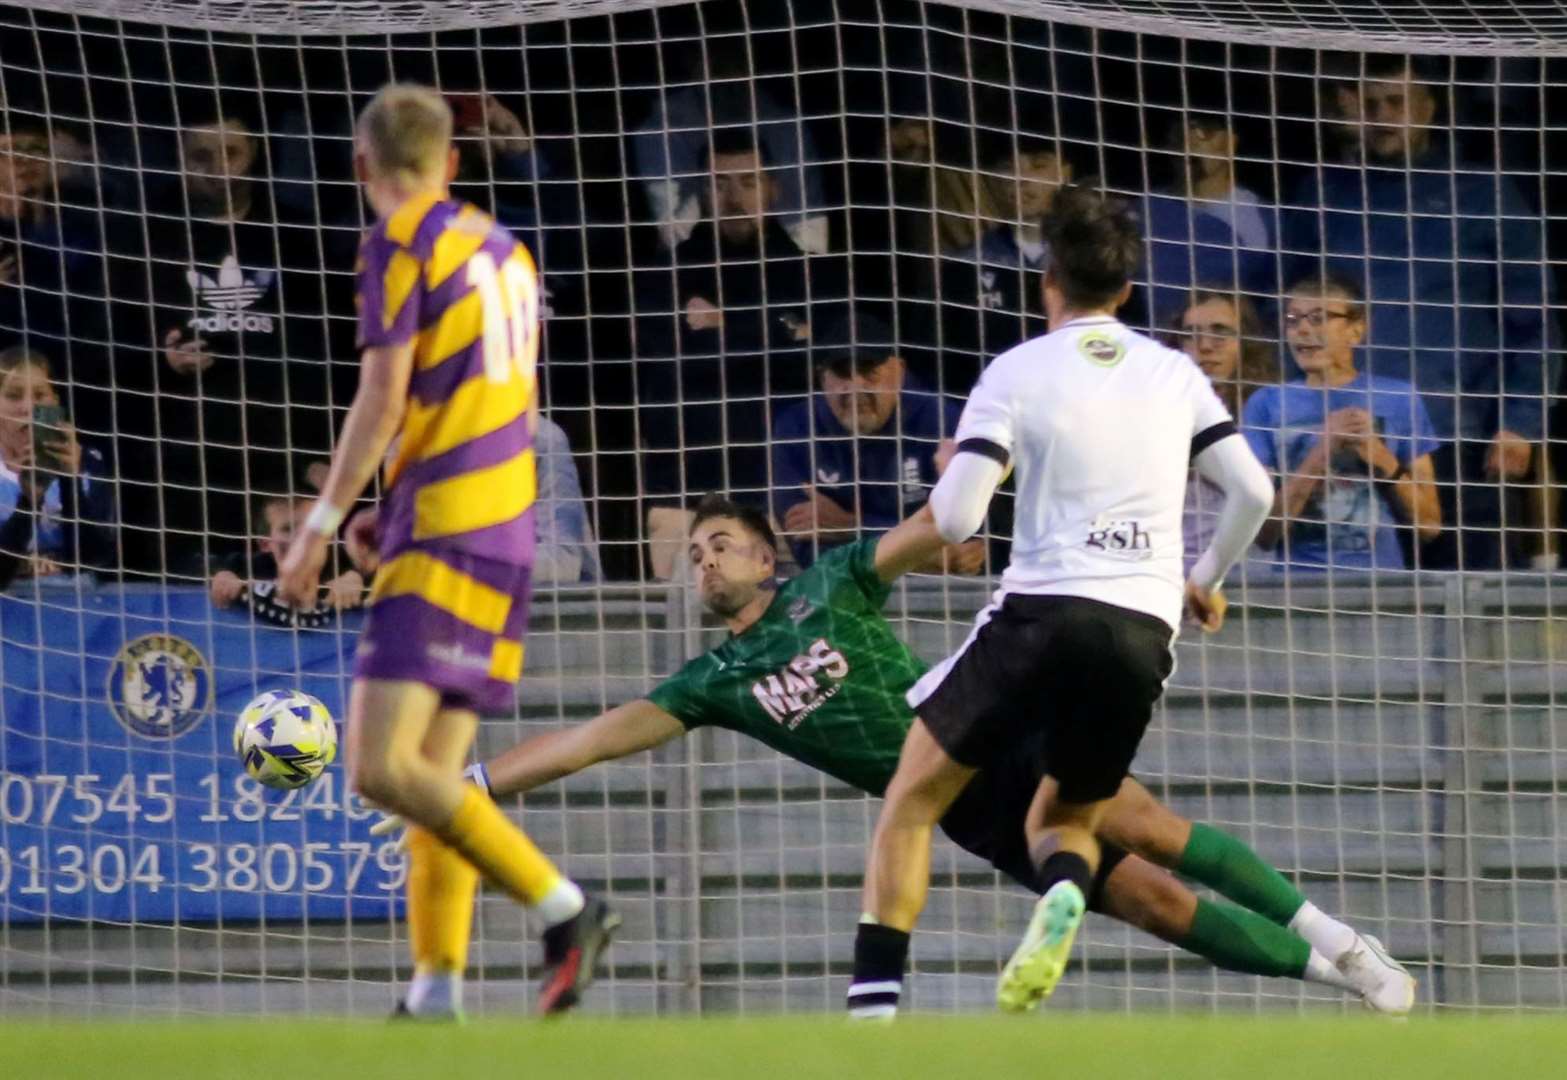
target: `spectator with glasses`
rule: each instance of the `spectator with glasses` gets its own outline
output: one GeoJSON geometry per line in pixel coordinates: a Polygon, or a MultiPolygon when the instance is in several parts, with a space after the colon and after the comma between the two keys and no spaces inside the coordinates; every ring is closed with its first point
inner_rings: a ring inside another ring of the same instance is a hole
{"type": "Polygon", "coordinates": [[[1284,318],[1289,350],[1305,377],[1287,384],[1261,388],[1246,401],[1241,428],[1258,459],[1279,478],[1273,513],[1257,537],[1257,545],[1273,550],[1282,565],[1361,570],[1403,569],[1410,565],[1403,550],[1434,539],[1442,532],[1442,509],[1437,496],[1432,455],[1439,445],[1421,396],[1409,382],[1359,371],[1357,353],[1367,333],[1367,310],[1360,290],[1349,280],[1323,274],[1299,280],[1288,290],[1284,318]]]}
{"type": "Polygon", "coordinates": [[[1422,396],[1441,444],[1433,454],[1445,521],[1451,526],[1427,555],[1432,566],[1492,569],[1523,562],[1526,535],[1518,526],[1538,527],[1547,510],[1548,479],[1541,450],[1546,402],[1558,389],[1560,374],[1554,281],[1544,255],[1541,216],[1510,176],[1458,160],[1450,141],[1451,124],[1438,125],[1441,100],[1421,64],[1406,56],[1380,55],[1360,58],[1341,109],[1344,128],[1358,132],[1361,152],[1355,159],[1314,169],[1291,198],[1283,219],[1283,250],[1294,258],[1296,272],[1330,270],[1366,283],[1368,303],[1364,366],[1369,374],[1411,382],[1422,396]]]}

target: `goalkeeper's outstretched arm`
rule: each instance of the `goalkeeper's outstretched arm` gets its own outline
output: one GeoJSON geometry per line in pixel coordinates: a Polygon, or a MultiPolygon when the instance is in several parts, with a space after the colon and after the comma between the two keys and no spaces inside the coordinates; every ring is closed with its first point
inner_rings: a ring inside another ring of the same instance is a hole
{"type": "MultiPolygon", "coordinates": [[[[494,798],[523,793],[554,780],[574,774],[598,762],[617,759],[656,747],[684,733],[686,728],[670,714],[647,699],[638,699],[610,710],[585,723],[535,736],[514,746],[492,761],[468,768],[467,777],[494,798]]],[[[405,824],[399,815],[388,813],[370,829],[373,835],[402,834],[405,824]]]]}
{"type": "Polygon", "coordinates": [[[880,537],[876,547],[874,564],[877,575],[882,581],[890,583],[902,575],[924,567],[947,545],[937,528],[930,506],[928,504],[880,537]]]}
{"type": "Polygon", "coordinates": [[[684,734],[686,729],[679,720],[649,700],[637,699],[602,713],[591,721],[528,738],[485,764],[490,793],[495,797],[522,793],[604,761],[618,759],[653,748],[684,734]]]}

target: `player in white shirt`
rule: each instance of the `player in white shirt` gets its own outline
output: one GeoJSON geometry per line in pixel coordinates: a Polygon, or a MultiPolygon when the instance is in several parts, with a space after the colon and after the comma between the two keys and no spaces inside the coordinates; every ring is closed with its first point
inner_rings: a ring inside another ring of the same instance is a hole
{"type": "Polygon", "coordinates": [[[966,405],[956,436],[957,450],[929,500],[942,535],[951,543],[966,539],[980,527],[991,497],[1013,462],[1017,471],[1016,519],[1011,559],[1000,589],[959,651],[920,680],[907,696],[919,716],[908,736],[873,839],[849,1004],[868,992],[895,1002],[911,931],[925,902],[932,828],[979,768],[1042,747],[1050,768],[1028,813],[1026,832],[1042,895],[1026,938],[1003,973],[997,1003],[1010,1011],[1031,1007],[1051,992],[1063,971],[1101,853],[1095,832],[1106,802],[1119,790],[1174,663],[1171,648],[1183,610],[1210,632],[1223,620],[1222,578],[1262,526],[1273,500],[1273,486],[1200,370],[1185,356],[1123,326],[1113,314],[1127,300],[1143,249],[1136,222],[1125,208],[1088,189],[1064,188],[1044,220],[1053,258],[1042,283],[1051,333],[1008,350],[988,366],[966,405]],[[1213,541],[1182,585],[1182,508],[1189,462],[1228,494],[1213,541]]]}

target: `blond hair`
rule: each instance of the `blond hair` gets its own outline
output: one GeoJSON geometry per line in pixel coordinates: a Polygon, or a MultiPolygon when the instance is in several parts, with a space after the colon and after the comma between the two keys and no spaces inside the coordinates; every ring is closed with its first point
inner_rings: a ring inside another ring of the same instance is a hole
{"type": "Polygon", "coordinates": [[[436,91],[418,84],[394,83],[382,87],[358,117],[356,135],[361,149],[369,159],[371,170],[380,177],[403,183],[427,181],[438,178],[445,164],[451,145],[453,118],[448,105],[436,91]]]}

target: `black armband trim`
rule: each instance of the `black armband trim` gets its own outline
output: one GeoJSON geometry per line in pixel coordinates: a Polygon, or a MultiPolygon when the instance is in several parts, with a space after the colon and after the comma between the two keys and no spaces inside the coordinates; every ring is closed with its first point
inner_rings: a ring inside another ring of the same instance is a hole
{"type": "Polygon", "coordinates": [[[1004,469],[1010,463],[1010,453],[1000,445],[990,440],[977,437],[970,437],[958,444],[957,449],[959,453],[974,453],[989,458],[997,463],[1004,469]]]}
{"type": "Polygon", "coordinates": [[[1191,439],[1190,460],[1195,460],[1202,452],[1215,443],[1224,438],[1238,433],[1237,427],[1233,420],[1226,420],[1206,428],[1191,439]]]}

